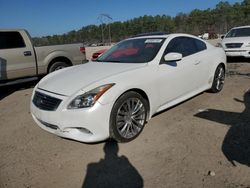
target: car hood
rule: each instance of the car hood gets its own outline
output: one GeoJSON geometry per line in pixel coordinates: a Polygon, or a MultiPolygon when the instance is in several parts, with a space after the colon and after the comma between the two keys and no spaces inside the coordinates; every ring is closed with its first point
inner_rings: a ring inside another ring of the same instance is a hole
{"type": "Polygon", "coordinates": [[[94,83],[115,75],[121,73],[136,69],[142,67],[146,65],[145,63],[141,64],[129,63],[112,63],[92,62],[88,63],[63,69],[50,74],[43,78],[38,84],[38,88],[51,92],[63,95],[69,96],[82,89],[94,83]]]}
{"type": "Polygon", "coordinates": [[[250,37],[234,37],[230,38],[224,38],[222,41],[223,44],[228,43],[249,43],[250,41],[250,37]]]}

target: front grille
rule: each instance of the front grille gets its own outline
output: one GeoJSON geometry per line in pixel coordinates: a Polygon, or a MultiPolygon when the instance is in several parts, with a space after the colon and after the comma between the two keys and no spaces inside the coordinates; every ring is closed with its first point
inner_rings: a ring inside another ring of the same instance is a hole
{"type": "Polygon", "coordinates": [[[242,43],[227,43],[225,44],[227,48],[242,48],[240,47],[244,44],[242,43]]]}
{"type": "Polygon", "coordinates": [[[36,91],[33,99],[33,104],[38,108],[42,110],[51,111],[55,111],[58,107],[60,104],[62,100],[60,99],[55,98],[40,92],[36,91]]]}

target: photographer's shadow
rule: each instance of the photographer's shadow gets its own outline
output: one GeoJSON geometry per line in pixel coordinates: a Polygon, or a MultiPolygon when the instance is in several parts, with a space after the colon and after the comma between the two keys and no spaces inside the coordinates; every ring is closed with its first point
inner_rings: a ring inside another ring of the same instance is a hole
{"type": "Polygon", "coordinates": [[[229,112],[211,109],[199,113],[195,115],[197,117],[217,122],[225,124],[231,127],[230,128],[227,133],[223,141],[222,150],[227,159],[236,167],[235,161],[244,165],[250,166],[250,90],[244,94],[244,101],[237,99],[233,99],[236,101],[245,104],[245,109],[242,113],[233,112],[229,112]]]}
{"type": "Polygon", "coordinates": [[[96,163],[92,163],[88,164],[87,171],[82,187],[85,188],[98,188],[96,187],[105,188],[109,188],[113,187],[122,188],[143,188],[143,180],[136,168],[132,166],[127,157],[123,156],[118,156],[118,152],[119,150],[117,142],[113,141],[108,141],[104,147],[105,157],[96,163]]]}

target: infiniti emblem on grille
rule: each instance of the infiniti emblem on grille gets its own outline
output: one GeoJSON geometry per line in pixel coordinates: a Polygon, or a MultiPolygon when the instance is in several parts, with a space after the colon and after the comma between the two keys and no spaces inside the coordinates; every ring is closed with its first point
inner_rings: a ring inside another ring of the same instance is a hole
{"type": "Polygon", "coordinates": [[[43,104],[43,101],[40,97],[37,101],[37,105],[43,104]]]}

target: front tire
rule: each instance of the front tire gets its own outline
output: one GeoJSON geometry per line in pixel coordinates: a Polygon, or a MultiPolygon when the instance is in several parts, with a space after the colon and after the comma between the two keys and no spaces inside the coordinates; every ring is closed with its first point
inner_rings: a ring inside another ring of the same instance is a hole
{"type": "Polygon", "coordinates": [[[114,139],[119,142],[128,142],[136,138],[142,131],[145,125],[147,119],[148,109],[148,102],[139,94],[135,92],[131,91],[124,94],[117,100],[112,109],[110,119],[110,136],[114,139]]]}
{"type": "Polygon", "coordinates": [[[216,69],[213,82],[211,89],[211,92],[216,93],[220,92],[223,88],[225,80],[225,70],[222,64],[220,64],[216,69]]]}

